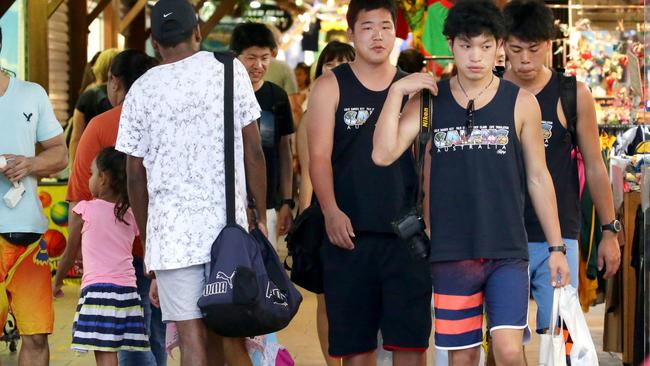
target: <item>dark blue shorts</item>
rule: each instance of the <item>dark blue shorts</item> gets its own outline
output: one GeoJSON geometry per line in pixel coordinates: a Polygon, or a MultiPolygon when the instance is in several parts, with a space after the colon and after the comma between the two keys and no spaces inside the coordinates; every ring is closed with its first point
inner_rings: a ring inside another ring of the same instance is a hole
{"type": "Polygon", "coordinates": [[[489,332],[500,329],[524,329],[524,340],[530,337],[528,326],[528,302],[529,294],[528,261],[521,259],[500,259],[498,260],[470,260],[443,262],[436,262],[431,264],[434,298],[435,326],[435,343],[437,348],[451,350],[466,349],[478,346],[482,343],[484,310],[487,315],[489,332]]]}

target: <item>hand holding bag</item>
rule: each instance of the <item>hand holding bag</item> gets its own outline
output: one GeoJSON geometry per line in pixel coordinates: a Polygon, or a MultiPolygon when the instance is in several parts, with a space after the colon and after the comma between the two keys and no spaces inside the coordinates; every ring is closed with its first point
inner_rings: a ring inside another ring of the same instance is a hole
{"type": "Polygon", "coordinates": [[[563,322],[560,316],[560,323],[559,333],[556,333],[556,326],[558,318],[560,314],[560,304],[561,290],[556,288],[553,295],[553,302],[551,319],[547,333],[540,335],[540,343],[539,366],[566,366],[566,351],[562,326],[563,322]]]}

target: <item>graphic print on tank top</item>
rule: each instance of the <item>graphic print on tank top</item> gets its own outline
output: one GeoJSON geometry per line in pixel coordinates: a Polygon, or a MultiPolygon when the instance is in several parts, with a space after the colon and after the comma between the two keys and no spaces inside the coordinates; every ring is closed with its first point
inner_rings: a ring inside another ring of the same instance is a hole
{"type": "MultiPolygon", "coordinates": [[[[416,180],[415,169],[412,154],[408,150],[394,163],[386,167],[377,166],[372,160],[373,136],[376,123],[388,94],[389,84],[384,90],[374,91],[366,88],[357,78],[349,64],[343,64],[332,70],[339,86],[339,100],[335,115],[335,121],[332,154],[334,192],[337,204],[341,210],[349,217],[355,232],[393,233],[391,223],[411,209],[415,203],[416,180]]],[[[405,74],[398,70],[392,82],[399,80],[405,74]]]]}
{"type": "Polygon", "coordinates": [[[351,129],[353,128],[358,129],[366,123],[374,111],[374,108],[362,107],[349,107],[343,109],[344,113],[344,122],[348,127],[346,128],[351,129]]]}
{"type": "Polygon", "coordinates": [[[494,149],[496,154],[502,155],[506,153],[508,143],[510,134],[510,126],[492,125],[475,126],[469,137],[466,134],[464,126],[459,127],[439,128],[433,130],[433,139],[435,147],[437,148],[436,153],[444,153],[467,149],[494,149]]]}
{"type": "Polygon", "coordinates": [[[547,149],[549,145],[549,140],[551,139],[553,135],[552,130],[553,132],[553,123],[552,121],[548,121],[542,120],[541,125],[542,123],[542,132],[544,141],[544,145],[547,149]]]}
{"type": "Polygon", "coordinates": [[[429,208],[432,219],[430,223],[430,233],[431,245],[430,260],[434,262],[474,259],[493,259],[514,258],[527,259],[528,255],[526,232],[523,218],[526,187],[523,151],[516,131],[515,108],[520,88],[502,79],[493,98],[486,105],[474,111],[474,127],[469,135],[465,131],[466,109],[452,95],[449,79],[438,83],[438,94],[435,98],[432,124],[434,128],[430,168],[431,179],[429,183],[429,208]]]}

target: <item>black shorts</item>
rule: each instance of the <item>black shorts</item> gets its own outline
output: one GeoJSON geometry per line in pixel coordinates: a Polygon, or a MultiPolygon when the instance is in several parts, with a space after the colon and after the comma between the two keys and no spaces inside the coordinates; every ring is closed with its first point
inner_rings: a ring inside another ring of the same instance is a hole
{"type": "Polygon", "coordinates": [[[406,244],[393,234],[360,234],[354,239],[355,249],[351,251],[334,246],[327,239],[321,250],[323,263],[325,299],[329,324],[329,354],[335,357],[347,357],[376,350],[378,330],[381,330],[385,349],[390,351],[403,350],[427,350],[432,326],[431,307],[432,288],[429,264],[425,261],[414,259],[410,254],[406,244]]]}

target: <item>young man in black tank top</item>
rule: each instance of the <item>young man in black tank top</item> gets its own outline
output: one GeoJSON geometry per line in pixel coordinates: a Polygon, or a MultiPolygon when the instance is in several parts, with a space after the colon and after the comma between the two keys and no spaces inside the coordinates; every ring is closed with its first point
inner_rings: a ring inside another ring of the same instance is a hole
{"type": "MultiPolygon", "coordinates": [[[[578,287],[579,252],[577,239],[580,231],[579,189],[577,163],[572,154],[574,146],[568,123],[563,111],[560,99],[560,81],[561,75],[545,66],[554,36],[554,18],[551,10],[541,2],[514,0],[503,9],[508,33],[505,43],[505,49],[511,66],[504,75],[505,79],[536,95],[542,114],[542,125],[546,150],[546,161],[555,186],[562,236],[567,247],[567,257],[570,267],[572,287],[578,287]]],[[[606,263],[605,279],[611,277],[618,269],[620,262],[620,252],[617,236],[620,224],[615,218],[612,193],[606,169],[601,156],[594,102],[588,87],[579,81],[576,88],[577,100],[577,119],[575,129],[578,147],[584,160],[586,181],[601,222],[606,223],[598,251],[598,266],[601,270],[606,263]]],[[[554,289],[550,286],[550,274],[545,266],[549,256],[540,223],[531,205],[527,203],[525,220],[529,244],[531,289],[538,306],[537,317],[537,331],[542,334],[549,326],[554,289]]]]}
{"type": "MultiPolygon", "coordinates": [[[[459,73],[450,80],[439,83],[433,109],[429,199],[432,273],[434,292],[436,347],[449,351],[450,365],[478,365],[482,337],[484,304],[497,364],[520,366],[523,362],[522,344],[527,333],[528,291],[528,252],[523,216],[526,183],[552,251],[549,262],[550,273],[561,277],[552,284],[557,287],[568,283],[569,269],[564,256],[552,181],[545,164],[541,133],[539,126],[541,118],[538,104],[532,94],[492,75],[497,49],[505,32],[503,16],[491,0],[458,1],[449,13],[444,27],[459,73]]],[[[374,134],[373,161],[382,166],[390,164],[411,146],[420,129],[420,89],[432,89],[429,80],[422,75],[412,75],[392,85],[374,134]],[[412,97],[400,117],[400,99],[414,93],[412,97]]]]}
{"type": "Polygon", "coordinates": [[[409,210],[414,201],[416,181],[412,154],[402,153],[391,166],[383,168],[374,165],[371,159],[373,130],[391,84],[403,75],[388,60],[395,38],[395,4],[390,0],[351,0],[347,16],[349,26],[348,35],[357,48],[354,63],[341,65],[317,80],[310,97],[307,118],[311,121],[308,127],[311,178],[316,196],[324,214],[327,236],[321,252],[324,272],[324,291],[329,321],[329,353],[334,357],[342,357],[344,365],[374,365],[376,361],[377,332],[381,330],[385,349],[393,351],[393,365],[424,365],[431,328],[430,302],[431,296],[431,280],[427,263],[411,257],[406,244],[392,232],[391,223],[409,210]]]}

